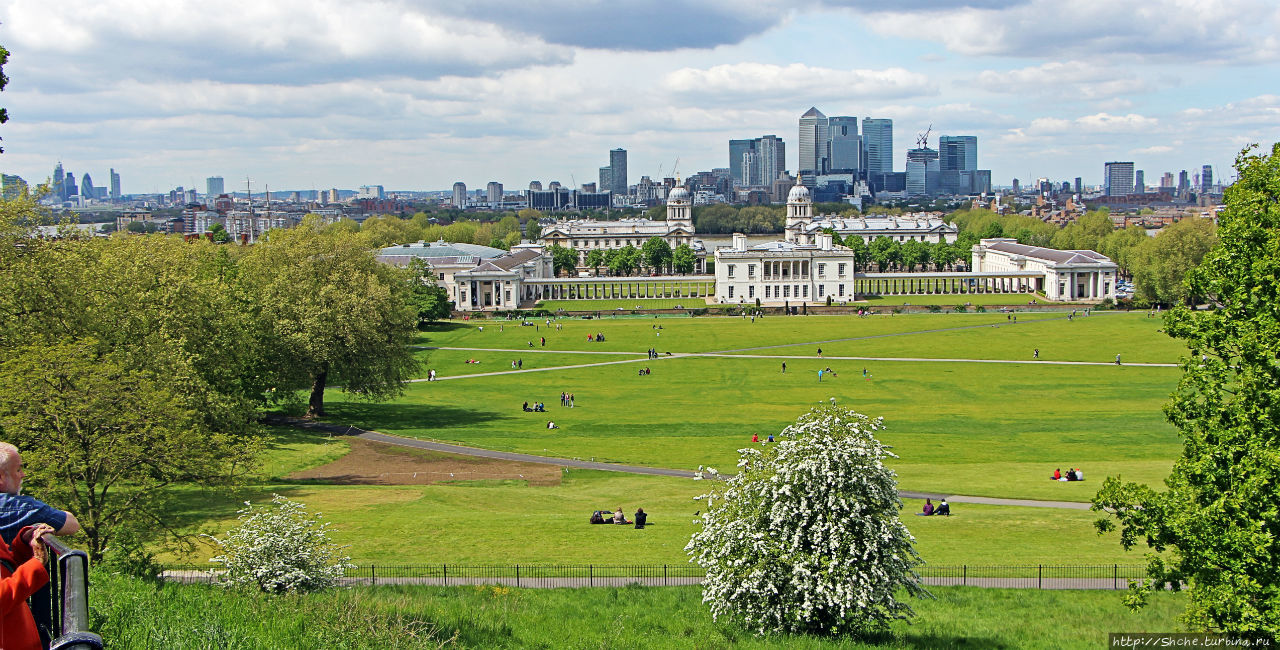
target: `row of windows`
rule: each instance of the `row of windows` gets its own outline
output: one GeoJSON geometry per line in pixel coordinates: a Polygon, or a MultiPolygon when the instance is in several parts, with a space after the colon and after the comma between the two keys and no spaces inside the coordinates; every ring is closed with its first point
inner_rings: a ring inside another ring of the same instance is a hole
{"type": "MultiPolygon", "coordinates": [[[[764,298],[809,298],[809,285],[784,285],[778,286],[764,285],[764,298]]],[[[837,296],[846,296],[846,284],[838,284],[837,289],[837,296]]],[[[818,298],[825,297],[825,285],[818,284],[816,294],[818,298]]],[[[727,298],[731,299],[735,298],[735,285],[729,285],[727,298]]],[[[748,292],[747,298],[755,298],[755,285],[747,286],[748,292]]]]}
{"type": "MultiPolygon", "coordinates": [[[[817,278],[826,278],[826,263],[817,263],[817,278]]],[[[845,277],[848,265],[840,262],[837,266],[837,277],[845,277]]],[[[756,264],[747,264],[747,277],[752,278],[756,277],[756,264]]],[[[737,264],[728,264],[726,273],[728,278],[734,278],[737,264]]],[[[778,278],[789,278],[789,272],[786,269],[778,278]]],[[[807,274],[802,273],[797,276],[807,280],[807,274]]],[[[766,274],[765,278],[770,280],[773,276],[766,274]]]]}
{"type": "MultiPolygon", "coordinates": [[[[608,248],[610,240],[574,240],[570,239],[567,243],[570,248],[589,248],[593,247],[600,248],[608,248]]],[[[647,238],[642,240],[638,239],[634,240],[630,239],[612,239],[613,247],[618,248],[625,246],[641,247],[649,239],[647,238]]],[[[689,243],[689,238],[685,237],[676,237],[672,238],[664,238],[670,243],[680,244],[683,243],[689,243]]]]}

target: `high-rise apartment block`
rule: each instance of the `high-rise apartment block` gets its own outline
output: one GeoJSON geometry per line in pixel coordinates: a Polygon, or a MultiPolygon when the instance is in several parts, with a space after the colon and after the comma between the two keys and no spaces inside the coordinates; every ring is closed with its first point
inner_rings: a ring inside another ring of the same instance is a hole
{"type": "Polygon", "coordinates": [[[465,209],[468,203],[467,190],[465,183],[460,181],[453,184],[452,193],[452,206],[458,209],[465,209]]]}
{"type": "Polygon", "coordinates": [[[1201,181],[1201,193],[1208,194],[1213,191],[1213,173],[1212,166],[1207,164],[1202,166],[1201,181]]]}
{"type": "Polygon", "coordinates": [[[974,191],[973,175],[977,170],[977,136],[944,136],[939,137],[939,154],[940,188],[942,192],[952,194],[968,194],[974,191]]]}
{"type": "Polygon", "coordinates": [[[893,123],[892,119],[864,118],[862,122],[862,135],[865,152],[865,167],[869,173],[893,173],[893,123]]]}
{"type": "Polygon", "coordinates": [[[119,174],[114,171],[112,167],[109,172],[109,196],[112,201],[117,201],[121,199],[121,183],[119,174]]]}
{"type": "Polygon", "coordinates": [[[1136,170],[1135,175],[1134,188],[1133,193],[1140,194],[1145,193],[1145,174],[1144,170],[1136,170]]]}
{"type": "Polygon", "coordinates": [[[617,148],[609,151],[610,185],[606,186],[602,184],[600,187],[601,191],[612,191],[614,197],[626,197],[629,193],[628,173],[627,164],[627,151],[621,148],[617,148]]]}
{"type": "Polygon", "coordinates": [[[598,176],[598,187],[607,189],[611,188],[613,183],[612,167],[610,166],[599,167],[598,176]]]}
{"type": "Polygon", "coordinates": [[[734,185],[749,187],[769,187],[785,169],[785,142],[775,135],[766,135],[755,139],[729,140],[730,161],[728,166],[730,179],[734,185]]]}
{"type": "Polygon", "coordinates": [[[486,190],[488,203],[492,206],[502,203],[504,190],[503,183],[492,181],[487,184],[486,190]]]}
{"type": "Polygon", "coordinates": [[[1107,162],[1104,166],[1104,175],[1105,195],[1110,196],[1125,196],[1133,193],[1134,189],[1135,171],[1133,162],[1107,162]]]}
{"type": "Polygon", "coordinates": [[[213,176],[206,179],[206,197],[211,200],[225,193],[225,187],[224,178],[220,176],[213,176]]]}
{"type": "Polygon", "coordinates": [[[799,173],[810,178],[815,175],[826,173],[828,167],[829,119],[815,107],[812,107],[799,118],[799,173]]]}

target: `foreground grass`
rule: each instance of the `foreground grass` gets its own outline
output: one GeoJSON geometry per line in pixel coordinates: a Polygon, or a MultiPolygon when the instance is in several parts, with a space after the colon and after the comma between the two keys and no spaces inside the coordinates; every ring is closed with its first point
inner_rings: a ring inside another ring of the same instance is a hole
{"type": "Polygon", "coordinates": [[[562,589],[384,587],[337,590],[305,596],[271,597],[200,585],[154,585],[127,578],[99,574],[95,579],[92,604],[93,626],[113,648],[420,648],[443,647],[486,648],[995,648],[1100,647],[1110,632],[1173,631],[1173,619],[1185,601],[1179,594],[1156,594],[1148,608],[1136,614],[1124,609],[1116,592],[1065,592],[963,588],[932,588],[936,599],[913,602],[917,617],[911,622],[895,622],[888,634],[869,639],[778,634],[758,637],[732,623],[712,621],[697,587],[562,589]]]}

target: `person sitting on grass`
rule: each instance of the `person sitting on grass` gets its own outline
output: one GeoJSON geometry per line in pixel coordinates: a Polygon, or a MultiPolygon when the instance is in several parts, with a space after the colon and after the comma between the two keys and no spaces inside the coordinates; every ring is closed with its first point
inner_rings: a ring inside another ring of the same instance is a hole
{"type": "Polygon", "coordinates": [[[945,498],[943,498],[938,505],[934,512],[934,515],[945,516],[950,516],[950,509],[948,504],[945,498]]]}
{"type": "Polygon", "coordinates": [[[1061,479],[1062,477],[1060,468],[1056,468],[1054,473],[1052,477],[1052,480],[1057,481],[1061,479]]]}
{"type": "Polygon", "coordinates": [[[547,425],[547,429],[557,429],[560,427],[557,425],[552,421],[548,421],[547,425]]]}
{"type": "Polygon", "coordinates": [[[934,513],[934,507],[929,498],[926,498],[926,502],[923,507],[922,512],[916,513],[918,517],[919,516],[932,516],[934,513]]]}
{"type": "Polygon", "coordinates": [[[635,529],[642,529],[645,527],[647,520],[647,513],[644,512],[642,508],[638,508],[634,516],[635,518],[635,529]]]}
{"type": "Polygon", "coordinates": [[[594,511],[590,518],[590,523],[594,525],[595,524],[605,524],[606,522],[600,510],[594,511]]]}
{"type": "Polygon", "coordinates": [[[525,401],[522,406],[522,410],[525,412],[531,412],[532,410],[529,406],[529,402],[525,401]]]}
{"type": "Polygon", "coordinates": [[[620,505],[616,510],[614,514],[613,520],[615,524],[623,525],[632,523],[626,519],[623,511],[620,505]]]}

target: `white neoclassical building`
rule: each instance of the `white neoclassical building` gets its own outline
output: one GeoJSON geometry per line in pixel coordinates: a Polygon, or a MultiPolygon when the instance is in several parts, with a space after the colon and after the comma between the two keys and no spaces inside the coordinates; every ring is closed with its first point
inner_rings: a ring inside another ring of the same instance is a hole
{"type": "Polygon", "coordinates": [[[407,266],[413,258],[423,258],[430,266],[440,285],[446,289],[457,310],[493,311],[517,309],[524,303],[541,299],[546,288],[538,281],[554,278],[551,255],[544,254],[543,246],[535,244],[523,244],[515,246],[509,251],[479,245],[439,242],[423,242],[383,248],[378,256],[381,261],[399,266],[407,266]]]}
{"type": "Polygon", "coordinates": [[[619,249],[628,246],[639,248],[652,237],[662,237],[673,249],[682,244],[687,244],[692,248],[697,259],[695,273],[705,273],[706,250],[702,242],[695,238],[691,199],[688,191],[683,186],[677,186],[669,194],[666,202],[667,220],[657,221],[644,218],[627,218],[616,220],[560,219],[543,231],[539,241],[547,248],[556,245],[575,250],[578,256],[578,269],[587,270],[586,256],[592,249],[619,249]]]}
{"type": "Polygon", "coordinates": [[[861,237],[868,243],[882,235],[896,242],[919,241],[930,243],[946,242],[954,243],[958,235],[958,228],[935,215],[924,213],[914,213],[900,216],[884,216],[843,217],[836,215],[825,215],[814,217],[792,219],[789,214],[786,226],[786,240],[798,243],[813,243],[817,234],[829,228],[845,239],[855,234],[861,237]]]}
{"type": "Polygon", "coordinates": [[[1100,301],[1108,298],[1115,299],[1118,266],[1107,257],[1091,250],[1060,250],[1023,245],[1010,238],[982,239],[972,250],[972,270],[976,273],[1006,272],[1015,273],[1035,272],[1032,289],[1043,292],[1049,300],[1074,301],[1100,301]]]}

